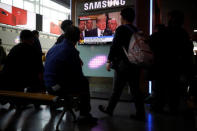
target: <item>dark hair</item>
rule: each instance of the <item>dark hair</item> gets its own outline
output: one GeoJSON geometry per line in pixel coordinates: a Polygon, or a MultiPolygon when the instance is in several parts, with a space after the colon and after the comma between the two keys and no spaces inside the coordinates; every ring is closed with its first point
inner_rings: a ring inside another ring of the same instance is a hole
{"type": "Polygon", "coordinates": [[[39,35],[39,32],[36,30],[34,30],[32,31],[33,35],[39,35]]]}
{"type": "Polygon", "coordinates": [[[128,21],[129,22],[133,22],[135,18],[135,10],[134,12],[133,8],[128,8],[130,7],[122,9],[120,15],[121,13],[122,18],[128,21]]]}
{"type": "Polygon", "coordinates": [[[65,32],[66,32],[67,28],[73,24],[74,23],[70,20],[64,20],[61,25],[61,29],[65,32]]]}
{"type": "Polygon", "coordinates": [[[168,13],[169,20],[168,23],[169,26],[182,26],[184,23],[184,13],[180,11],[176,10],[174,10],[168,13]]]}
{"type": "Polygon", "coordinates": [[[65,38],[70,41],[70,42],[75,43],[80,40],[80,31],[78,27],[74,26],[69,26],[67,29],[66,33],[65,34],[65,38]]]}
{"type": "Polygon", "coordinates": [[[33,33],[29,30],[22,30],[20,34],[20,40],[26,40],[30,39],[34,37],[33,33]]]}
{"type": "Polygon", "coordinates": [[[106,14],[102,14],[98,15],[98,17],[96,19],[96,23],[98,23],[101,19],[106,18],[107,18],[106,14]]]}

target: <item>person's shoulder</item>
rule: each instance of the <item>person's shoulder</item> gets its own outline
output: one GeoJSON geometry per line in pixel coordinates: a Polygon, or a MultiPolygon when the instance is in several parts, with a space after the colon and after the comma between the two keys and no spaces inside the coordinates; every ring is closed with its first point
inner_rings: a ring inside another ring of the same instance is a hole
{"type": "MultiPolygon", "coordinates": [[[[8,54],[8,55],[12,55],[13,54],[14,55],[23,53],[26,49],[24,48],[23,43],[20,43],[12,47],[8,54]]],[[[28,51],[28,50],[27,49],[27,51],[28,51]]]]}
{"type": "Polygon", "coordinates": [[[126,26],[125,25],[122,25],[118,26],[116,30],[118,31],[119,30],[126,29],[126,26]]]}
{"type": "Polygon", "coordinates": [[[22,43],[18,43],[17,45],[13,46],[11,50],[13,51],[14,50],[18,50],[22,48],[23,48],[24,44],[22,43]]]}
{"type": "Polygon", "coordinates": [[[112,31],[108,29],[105,29],[104,32],[104,36],[111,36],[112,35],[112,31]]]}
{"type": "Polygon", "coordinates": [[[130,24],[124,24],[126,25],[121,25],[116,29],[119,30],[131,30],[128,28],[130,28],[135,31],[138,31],[137,27],[134,26],[130,24]]]}
{"type": "Polygon", "coordinates": [[[180,27],[168,27],[167,29],[167,33],[175,35],[175,36],[179,36],[180,39],[187,38],[189,39],[189,34],[188,33],[184,28],[180,27]]]}
{"type": "Polygon", "coordinates": [[[55,41],[55,45],[59,44],[60,43],[64,40],[65,37],[63,33],[62,35],[61,35],[58,37],[56,43],[55,41]]]}
{"type": "Polygon", "coordinates": [[[189,33],[183,28],[181,28],[180,31],[184,36],[189,37],[189,33]]]}
{"type": "Polygon", "coordinates": [[[106,28],[105,31],[108,32],[112,33],[112,31],[111,30],[106,28]]]}
{"type": "Polygon", "coordinates": [[[124,35],[125,32],[131,33],[132,30],[132,32],[136,32],[139,30],[135,27],[130,25],[120,25],[116,30],[116,35],[117,33],[123,35],[124,35]]]}
{"type": "Polygon", "coordinates": [[[97,34],[97,28],[95,28],[93,29],[89,31],[88,31],[87,35],[90,36],[96,36],[97,34]]]}
{"type": "Polygon", "coordinates": [[[96,32],[97,30],[97,28],[95,28],[89,31],[90,32],[96,32]]]}
{"type": "Polygon", "coordinates": [[[64,40],[65,36],[66,35],[62,34],[58,37],[58,39],[60,42],[64,40]]]}

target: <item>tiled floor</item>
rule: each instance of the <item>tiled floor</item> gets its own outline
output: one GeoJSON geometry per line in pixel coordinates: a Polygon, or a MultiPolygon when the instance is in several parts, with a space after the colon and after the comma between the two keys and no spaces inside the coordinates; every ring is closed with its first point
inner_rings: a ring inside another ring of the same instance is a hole
{"type": "MultiPolygon", "coordinates": [[[[95,117],[99,118],[97,125],[93,126],[87,125],[83,125],[79,126],[79,125],[73,123],[70,115],[65,115],[61,124],[60,125],[60,130],[63,131],[195,131],[195,125],[194,121],[183,116],[183,114],[176,116],[165,115],[153,113],[149,113],[149,107],[150,106],[146,105],[146,122],[142,122],[134,120],[129,118],[129,115],[135,113],[134,105],[126,102],[120,102],[117,107],[114,113],[114,117],[110,117],[100,112],[99,112],[97,108],[99,104],[106,104],[108,101],[102,100],[92,99],[92,113],[95,117]]],[[[34,110],[33,106],[21,112],[16,111],[15,109],[11,110],[8,110],[8,105],[0,106],[0,131],[55,131],[55,126],[62,110],[60,109],[50,114],[48,107],[44,106],[39,110],[34,110]]]]}

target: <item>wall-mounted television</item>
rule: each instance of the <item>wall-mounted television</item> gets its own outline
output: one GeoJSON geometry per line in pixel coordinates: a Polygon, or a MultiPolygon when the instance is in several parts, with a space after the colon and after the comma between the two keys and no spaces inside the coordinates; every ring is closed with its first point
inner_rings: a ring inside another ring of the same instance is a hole
{"type": "Polygon", "coordinates": [[[112,42],[116,28],[120,25],[120,12],[111,12],[107,13],[93,15],[81,16],[78,17],[78,26],[80,30],[80,40],[79,44],[104,44],[112,42]]]}

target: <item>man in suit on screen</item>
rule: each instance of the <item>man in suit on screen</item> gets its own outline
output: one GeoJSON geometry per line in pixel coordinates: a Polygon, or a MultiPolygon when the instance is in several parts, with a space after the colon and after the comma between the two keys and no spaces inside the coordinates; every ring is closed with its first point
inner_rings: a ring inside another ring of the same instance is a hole
{"type": "Polygon", "coordinates": [[[102,14],[98,16],[96,20],[96,28],[91,30],[89,33],[89,36],[93,37],[97,37],[98,35],[98,37],[103,36],[111,36],[112,35],[112,31],[106,28],[106,15],[104,14],[102,14]]]}

